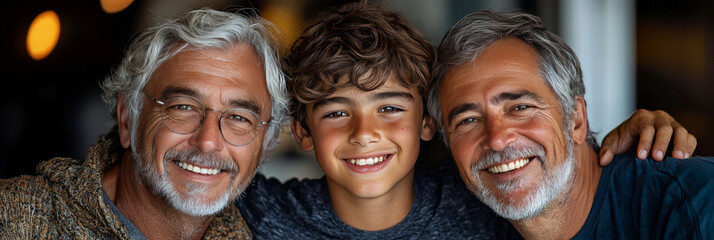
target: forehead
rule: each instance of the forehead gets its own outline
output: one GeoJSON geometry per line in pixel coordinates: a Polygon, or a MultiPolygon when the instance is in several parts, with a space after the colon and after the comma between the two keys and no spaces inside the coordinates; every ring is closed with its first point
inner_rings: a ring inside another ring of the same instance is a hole
{"type": "Polygon", "coordinates": [[[240,44],[224,49],[211,48],[207,49],[191,49],[183,50],[157,68],[144,90],[151,95],[160,97],[166,89],[175,88],[186,88],[197,92],[202,97],[209,98],[217,95],[223,101],[232,101],[238,99],[254,101],[260,105],[269,104],[269,96],[265,79],[265,71],[255,51],[247,44],[240,44]]]}
{"type": "MultiPolygon", "coordinates": [[[[370,91],[364,91],[357,87],[351,84],[343,85],[345,87],[338,87],[335,92],[324,98],[326,99],[332,97],[338,96],[347,97],[356,97],[362,95],[367,95],[374,94],[382,92],[392,92],[397,91],[402,92],[406,92],[412,95],[413,99],[420,102],[422,99],[418,86],[406,87],[398,80],[393,76],[389,76],[385,82],[380,86],[370,91]]],[[[345,76],[339,81],[342,83],[348,81],[345,76]]]]}
{"type": "MultiPolygon", "coordinates": [[[[486,48],[472,61],[453,67],[446,72],[440,87],[439,96],[443,108],[445,103],[457,104],[476,99],[480,101],[485,101],[497,94],[507,91],[521,91],[525,90],[546,95],[555,95],[550,88],[541,77],[536,51],[529,44],[514,38],[507,38],[496,41],[486,48]]],[[[441,109],[447,111],[449,109],[441,109]]]]}

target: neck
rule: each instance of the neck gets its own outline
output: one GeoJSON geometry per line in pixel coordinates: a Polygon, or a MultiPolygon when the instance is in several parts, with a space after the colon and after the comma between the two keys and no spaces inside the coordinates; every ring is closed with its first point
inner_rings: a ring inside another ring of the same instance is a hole
{"type": "Polygon", "coordinates": [[[414,169],[385,193],[377,197],[370,198],[366,198],[358,196],[346,189],[333,182],[328,177],[327,181],[330,198],[334,211],[341,220],[347,224],[355,228],[368,231],[378,231],[387,229],[396,225],[404,219],[411,209],[414,199],[414,191],[413,187],[414,169]]]}
{"type": "Polygon", "coordinates": [[[172,207],[159,196],[153,193],[142,181],[134,164],[130,150],[127,150],[119,164],[107,170],[102,179],[102,184],[111,200],[117,207],[122,214],[128,219],[149,239],[200,239],[205,232],[213,216],[197,217],[185,214],[178,211],[172,207]]]}
{"type": "Polygon", "coordinates": [[[572,184],[570,188],[562,192],[560,196],[556,198],[538,215],[532,218],[523,220],[511,221],[514,226],[525,239],[570,239],[576,235],[582,227],[587,219],[596,193],[600,178],[602,168],[599,164],[599,158],[592,148],[586,144],[580,144],[574,148],[575,159],[576,163],[572,178],[572,184]]]}

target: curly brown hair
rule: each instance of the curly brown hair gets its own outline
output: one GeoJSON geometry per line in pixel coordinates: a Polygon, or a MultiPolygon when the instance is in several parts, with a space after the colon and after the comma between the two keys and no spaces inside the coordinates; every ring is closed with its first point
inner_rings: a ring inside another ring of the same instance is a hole
{"type": "Polygon", "coordinates": [[[436,57],[436,50],[423,36],[418,30],[396,12],[386,10],[381,6],[368,4],[365,2],[349,3],[337,9],[329,9],[318,15],[316,23],[307,27],[292,47],[286,61],[290,78],[287,83],[288,91],[292,96],[290,109],[292,117],[300,122],[306,130],[306,104],[325,98],[339,89],[352,86],[364,91],[371,91],[380,87],[391,77],[398,81],[404,87],[417,87],[422,97],[426,96],[430,78],[430,69],[436,57]]]}

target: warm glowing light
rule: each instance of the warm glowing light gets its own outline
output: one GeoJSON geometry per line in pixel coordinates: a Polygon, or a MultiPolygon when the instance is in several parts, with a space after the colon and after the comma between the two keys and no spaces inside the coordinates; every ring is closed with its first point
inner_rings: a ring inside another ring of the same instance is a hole
{"type": "Polygon", "coordinates": [[[296,39],[298,38],[302,30],[300,12],[300,6],[296,6],[301,1],[267,1],[273,4],[267,4],[261,11],[261,16],[274,23],[279,28],[281,29],[284,34],[284,41],[281,47],[281,52],[285,53],[296,39]]]}
{"type": "Polygon", "coordinates": [[[134,0],[100,0],[100,3],[102,8],[106,13],[110,13],[110,14],[119,12],[123,10],[129,6],[133,1],[134,0]]]}
{"type": "Polygon", "coordinates": [[[49,10],[39,14],[32,22],[28,31],[27,38],[27,49],[30,56],[36,60],[41,60],[50,54],[56,45],[58,41],[60,33],[60,24],[58,16],[54,11],[49,10]]]}

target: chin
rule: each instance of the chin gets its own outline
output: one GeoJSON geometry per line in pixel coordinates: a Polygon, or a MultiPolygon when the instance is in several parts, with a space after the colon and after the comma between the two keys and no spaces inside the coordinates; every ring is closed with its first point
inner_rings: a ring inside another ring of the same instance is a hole
{"type": "Polygon", "coordinates": [[[374,198],[379,197],[385,194],[389,191],[389,188],[383,184],[377,183],[358,183],[350,187],[349,191],[353,194],[361,198],[374,198]]]}

